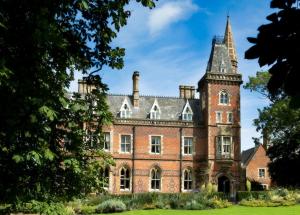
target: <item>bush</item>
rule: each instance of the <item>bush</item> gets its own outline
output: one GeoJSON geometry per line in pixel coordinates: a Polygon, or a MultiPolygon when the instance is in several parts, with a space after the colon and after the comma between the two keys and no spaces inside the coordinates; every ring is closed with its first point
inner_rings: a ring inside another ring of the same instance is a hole
{"type": "Polygon", "coordinates": [[[291,206],[296,204],[296,202],[295,201],[283,200],[278,200],[274,201],[266,200],[257,199],[247,200],[243,199],[239,204],[243,206],[254,207],[269,207],[286,206],[291,206]]]}
{"type": "Polygon", "coordinates": [[[250,191],[252,192],[244,191],[240,191],[238,192],[237,193],[237,201],[240,201],[246,199],[244,200],[257,199],[269,199],[269,192],[267,191],[250,191]]]}
{"type": "Polygon", "coordinates": [[[74,213],[74,211],[66,208],[62,203],[49,203],[32,200],[28,203],[25,203],[21,202],[14,205],[13,211],[17,212],[30,213],[37,213],[45,215],[73,215],[74,213]]]}
{"type": "Polygon", "coordinates": [[[80,209],[80,214],[88,215],[89,214],[95,214],[96,210],[96,206],[82,205],[80,209]]]}
{"type": "Polygon", "coordinates": [[[122,212],[126,210],[126,206],[121,200],[117,200],[111,199],[112,200],[107,200],[98,205],[95,211],[97,212],[95,213],[107,213],[122,212]]]}
{"type": "Polygon", "coordinates": [[[201,210],[206,209],[206,206],[201,203],[196,201],[197,200],[193,200],[188,202],[187,203],[184,208],[184,209],[189,210],[201,210]]]}
{"type": "Polygon", "coordinates": [[[216,198],[212,199],[211,199],[209,203],[210,207],[215,209],[219,208],[218,209],[230,207],[232,204],[227,200],[220,199],[216,198]]]}
{"type": "Polygon", "coordinates": [[[246,182],[246,187],[248,192],[252,191],[251,190],[251,183],[248,179],[246,182]]]}

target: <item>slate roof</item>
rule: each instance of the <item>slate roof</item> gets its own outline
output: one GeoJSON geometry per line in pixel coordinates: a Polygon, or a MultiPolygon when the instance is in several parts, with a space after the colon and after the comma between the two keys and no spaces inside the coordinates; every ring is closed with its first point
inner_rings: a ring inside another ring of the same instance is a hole
{"type": "Polygon", "coordinates": [[[231,65],[231,60],[229,56],[228,50],[224,41],[223,37],[215,37],[212,41],[212,48],[210,56],[207,67],[207,72],[216,73],[220,73],[220,67],[223,59],[224,64],[224,68],[226,68],[226,73],[233,73],[231,65]]]}
{"type": "Polygon", "coordinates": [[[248,163],[256,152],[258,147],[255,147],[248,149],[244,151],[242,151],[241,160],[243,166],[247,166],[248,163]]]}
{"type": "MultiPolygon", "coordinates": [[[[182,98],[172,97],[147,96],[139,96],[139,108],[133,108],[132,99],[132,95],[123,95],[109,94],[107,100],[108,98],[108,104],[112,113],[113,113],[114,117],[119,117],[119,111],[126,97],[132,111],[132,118],[137,119],[149,119],[150,111],[154,103],[155,99],[156,99],[161,112],[160,116],[160,120],[181,120],[181,114],[183,110],[187,100],[182,98]]],[[[202,121],[201,120],[200,107],[200,103],[199,99],[188,99],[189,103],[191,107],[193,114],[193,121],[198,122],[202,121]]]]}

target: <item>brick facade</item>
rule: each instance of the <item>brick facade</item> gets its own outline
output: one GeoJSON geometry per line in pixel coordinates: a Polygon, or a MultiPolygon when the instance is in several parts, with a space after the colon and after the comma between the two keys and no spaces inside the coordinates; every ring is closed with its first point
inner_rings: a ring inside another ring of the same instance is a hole
{"type": "Polygon", "coordinates": [[[267,190],[271,185],[272,184],[268,169],[268,164],[270,161],[269,157],[266,155],[266,151],[263,145],[260,145],[256,147],[248,150],[252,150],[252,151],[247,160],[244,161],[243,166],[246,172],[246,178],[251,181],[253,182],[257,182],[264,186],[267,190]]]}
{"type": "Polygon", "coordinates": [[[199,82],[197,90],[200,94],[200,99],[194,98],[195,92],[195,86],[180,86],[180,98],[152,96],[140,96],[138,87],[139,73],[134,71],[133,78],[133,95],[108,95],[108,103],[114,116],[114,124],[102,130],[110,133],[110,151],[116,162],[115,167],[110,167],[108,192],[115,193],[136,193],[153,191],[171,193],[197,191],[203,184],[212,183],[218,185],[219,191],[234,193],[240,186],[241,177],[240,158],[240,85],[242,81],[241,76],[237,71],[237,62],[230,24],[228,18],[224,38],[214,38],[210,57],[206,73],[199,82]],[[217,112],[222,114],[217,122],[217,112]],[[152,153],[153,148],[159,153],[152,153]],[[131,144],[126,146],[122,143],[131,144]]]}

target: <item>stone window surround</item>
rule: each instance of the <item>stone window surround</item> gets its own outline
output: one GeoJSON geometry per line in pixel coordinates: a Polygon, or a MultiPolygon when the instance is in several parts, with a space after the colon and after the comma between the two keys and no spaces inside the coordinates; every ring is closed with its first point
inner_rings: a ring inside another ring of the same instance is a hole
{"type": "Polygon", "coordinates": [[[121,133],[123,134],[119,134],[119,153],[122,154],[131,154],[133,151],[132,142],[133,144],[133,135],[128,133],[121,133]],[[122,139],[122,136],[130,136],[130,152],[122,152],[121,149],[122,149],[121,147],[122,141],[121,143],[122,139]]]}
{"type": "Polygon", "coordinates": [[[150,135],[149,136],[149,154],[156,155],[162,155],[163,153],[163,144],[164,146],[163,141],[163,135],[160,135],[152,134],[150,135]],[[152,149],[152,137],[160,137],[160,153],[153,153],[151,149],[152,149]]]}
{"type": "Polygon", "coordinates": [[[152,192],[161,192],[162,190],[163,180],[162,173],[162,169],[160,167],[154,166],[156,167],[152,167],[150,170],[149,175],[149,191],[152,192]],[[153,189],[151,188],[152,178],[152,170],[155,170],[159,172],[160,176],[160,188],[158,189],[153,189]]]}

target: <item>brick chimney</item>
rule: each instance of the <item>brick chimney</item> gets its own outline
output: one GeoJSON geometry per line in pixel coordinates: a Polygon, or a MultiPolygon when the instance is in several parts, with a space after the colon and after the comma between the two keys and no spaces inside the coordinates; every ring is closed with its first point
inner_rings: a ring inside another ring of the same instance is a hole
{"type": "Polygon", "coordinates": [[[78,80],[78,93],[84,94],[92,92],[92,90],[96,88],[97,87],[93,84],[88,84],[87,81],[87,77],[83,77],[83,79],[82,80],[78,80]]]}
{"type": "Polygon", "coordinates": [[[180,85],[179,88],[179,97],[181,98],[190,99],[194,99],[195,97],[195,87],[193,86],[188,86],[180,85]]]}
{"type": "Polygon", "coordinates": [[[133,89],[132,98],[133,106],[136,108],[140,107],[139,106],[139,72],[137,71],[136,70],[133,74],[132,78],[133,82],[133,89]]]}

